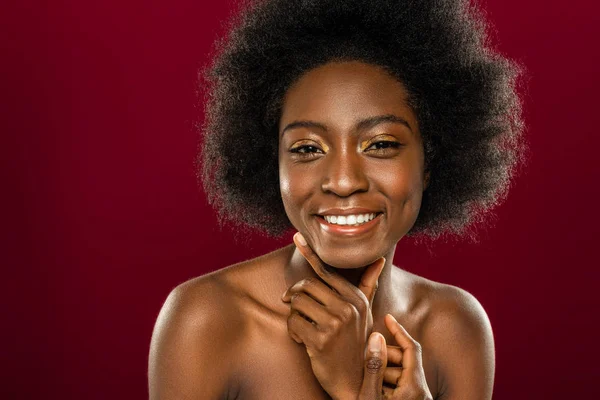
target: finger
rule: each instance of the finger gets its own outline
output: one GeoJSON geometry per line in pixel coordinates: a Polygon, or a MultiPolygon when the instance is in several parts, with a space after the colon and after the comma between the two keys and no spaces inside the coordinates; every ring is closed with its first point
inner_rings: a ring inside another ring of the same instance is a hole
{"type": "Polygon", "coordinates": [[[319,330],[324,331],[331,329],[336,330],[341,327],[348,316],[353,315],[358,310],[351,302],[341,298],[340,295],[335,292],[324,283],[315,278],[307,278],[294,285],[284,293],[282,300],[290,305],[297,304],[291,308],[296,309],[306,316],[317,323],[319,330]]]}
{"type": "Polygon", "coordinates": [[[397,365],[398,366],[402,366],[402,350],[397,346],[387,345],[387,353],[388,365],[393,364],[397,365]]]}
{"type": "Polygon", "coordinates": [[[370,304],[372,304],[373,299],[377,290],[378,284],[378,279],[386,263],[386,259],[383,257],[373,263],[369,265],[362,275],[358,288],[364,293],[370,304]]]}
{"type": "Polygon", "coordinates": [[[325,282],[342,296],[353,303],[356,306],[361,297],[365,295],[347,280],[331,270],[327,269],[325,265],[317,255],[310,247],[301,233],[297,232],[293,238],[298,249],[311,266],[317,275],[325,282]]]}
{"type": "Polygon", "coordinates": [[[300,292],[305,292],[318,302],[326,306],[334,306],[338,307],[343,301],[338,294],[325,284],[316,278],[310,277],[302,280],[296,283],[286,290],[282,297],[282,301],[288,303],[294,294],[300,292]]]}
{"type": "Polygon", "coordinates": [[[384,400],[393,399],[393,393],[395,389],[393,388],[388,387],[384,385],[382,388],[383,394],[383,398],[384,400]]]}
{"type": "Polygon", "coordinates": [[[398,367],[387,367],[385,370],[384,374],[384,378],[383,382],[384,382],[390,385],[397,386],[402,374],[402,368],[398,367]]]}
{"type": "Polygon", "coordinates": [[[290,302],[291,312],[296,311],[313,321],[318,325],[322,325],[333,318],[333,317],[324,306],[305,293],[301,292],[297,292],[292,295],[290,302]]]}
{"type": "Polygon", "coordinates": [[[374,400],[381,399],[384,374],[386,368],[387,354],[385,339],[379,332],[373,332],[369,337],[365,358],[363,380],[359,398],[367,400],[374,400]]]}
{"type": "Polygon", "coordinates": [[[317,330],[316,326],[309,322],[302,316],[296,312],[292,312],[289,316],[287,320],[288,332],[291,337],[298,343],[303,343],[308,346],[313,346],[316,340],[316,336],[320,333],[317,330]]]}
{"type": "Polygon", "coordinates": [[[402,357],[402,363],[405,370],[413,371],[421,367],[422,361],[421,348],[420,344],[413,339],[404,328],[397,321],[391,314],[387,314],[384,319],[387,328],[394,337],[394,338],[403,352],[402,357]]]}

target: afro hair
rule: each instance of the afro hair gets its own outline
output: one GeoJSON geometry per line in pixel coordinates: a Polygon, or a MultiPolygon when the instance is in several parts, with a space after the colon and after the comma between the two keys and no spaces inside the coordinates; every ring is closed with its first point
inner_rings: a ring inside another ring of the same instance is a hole
{"type": "Polygon", "coordinates": [[[461,235],[475,222],[483,220],[490,210],[504,199],[525,154],[521,103],[518,91],[521,67],[494,50],[490,43],[487,24],[479,7],[465,0],[263,0],[245,3],[230,23],[227,35],[217,43],[212,63],[200,72],[200,81],[205,103],[205,119],[201,127],[202,139],[198,160],[198,174],[210,203],[217,210],[220,223],[227,221],[259,229],[273,236],[280,235],[291,227],[282,203],[278,175],[278,126],[283,98],[287,89],[306,71],[332,61],[360,61],[381,66],[405,85],[409,94],[409,103],[418,118],[425,154],[425,167],[432,179],[423,195],[419,216],[408,235],[418,234],[434,238],[447,233],[461,235]]]}

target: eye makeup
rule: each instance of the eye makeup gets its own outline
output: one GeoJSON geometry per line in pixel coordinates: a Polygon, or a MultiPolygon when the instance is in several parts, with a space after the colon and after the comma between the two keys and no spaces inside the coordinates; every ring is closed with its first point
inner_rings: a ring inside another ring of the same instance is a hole
{"type": "Polygon", "coordinates": [[[290,147],[289,151],[291,152],[295,152],[296,153],[301,151],[297,151],[304,147],[312,147],[320,149],[325,153],[329,151],[329,146],[327,146],[324,142],[320,141],[312,140],[308,140],[304,139],[306,140],[300,140],[296,142],[290,147]]]}
{"type": "Polygon", "coordinates": [[[395,148],[403,145],[395,136],[387,134],[381,134],[361,142],[360,147],[360,151],[365,151],[373,145],[379,142],[385,142],[390,144],[388,145],[395,148]]]}

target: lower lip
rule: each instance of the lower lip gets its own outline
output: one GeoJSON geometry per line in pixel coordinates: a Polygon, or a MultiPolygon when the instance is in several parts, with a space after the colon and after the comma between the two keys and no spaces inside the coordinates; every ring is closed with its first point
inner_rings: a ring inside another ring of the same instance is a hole
{"type": "Polygon", "coordinates": [[[367,232],[375,227],[379,222],[382,214],[378,213],[375,218],[370,221],[357,226],[332,224],[328,222],[321,216],[317,216],[317,219],[322,229],[327,232],[339,235],[350,236],[354,236],[362,234],[367,232]]]}

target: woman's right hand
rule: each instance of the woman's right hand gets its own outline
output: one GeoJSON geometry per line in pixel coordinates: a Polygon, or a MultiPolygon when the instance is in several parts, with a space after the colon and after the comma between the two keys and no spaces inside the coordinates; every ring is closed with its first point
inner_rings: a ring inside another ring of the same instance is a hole
{"type": "Polygon", "coordinates": [[[299,232],[293,237],[298,249],[320,279],[303,279],[289,288],[282,297],[282,301],[290,304],[290,315],[288,319],[288,333],[296,342],[305,344],[313,372],[323,389],[334,399],[347,400],[355,400],[360,392],[363,376],[364,350],[368,336],[372,329],[372,304],[376,291],[378,278],[385,265],[385,259],[381,258],[368,266],[361,276],[361,281],[357,287],[341,276],[330,270],[310,247],[299,232]]]}
{"type": "Polygon", "coordinates": [[[433,400],[432,396],[426,382],[422,361],[421,347],[395,319],[390,313],[385,318],[385,324],[394,337],[399,346],[387,346],[384,336],[378,332],[374,332],[370,335],[367,345],[362,386],[358,400],[433,400]],[[387,368],[388,359],[393,363],[402,366],[387,368]],[[394,389],[382,386],[384,381],[389,384],[396,385],[394,389]]]}

